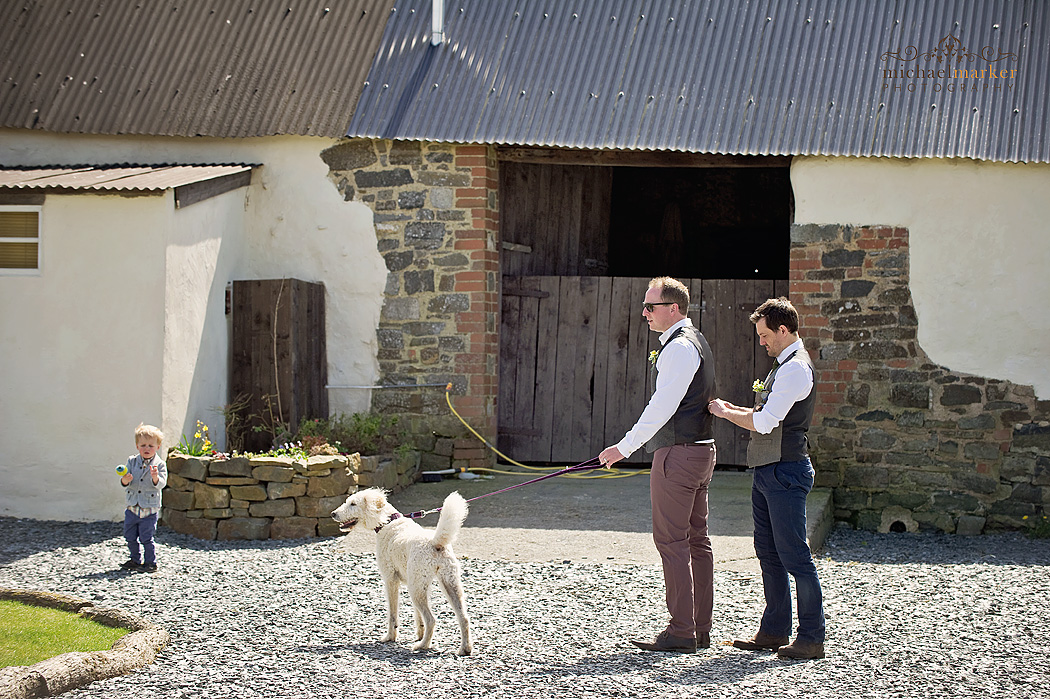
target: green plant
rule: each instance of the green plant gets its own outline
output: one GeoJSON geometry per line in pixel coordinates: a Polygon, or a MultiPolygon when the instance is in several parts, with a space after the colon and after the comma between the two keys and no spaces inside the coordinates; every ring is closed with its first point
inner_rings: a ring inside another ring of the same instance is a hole
{"type": "MultiPolygon", "coordinates": [[[[1050,538],[1050,519],[1045,515],[1038,519],[1033,519],[1027,532],[1027,537],[1035,539],[1045,539],[1050,538]]],[[[1021,519],[1028,521],[1030,516],[1026,515],[1021,519]]]]}
{"type": "Polygon", "coordinates": [[[127,629],[107,627],[69,612],[10,601],[0,601],[0,667],[27,666],[65,652],[108,650],[114,642],[128,633],[127,629]]]}
{"type": "Polygon", "coordinates": [[[372,413],[354,413],[349,415],[341,413],[326,419],[318,418],[303,420],[298,429],[297,439],[302,440],[315,437],[321,437],[341,453],[378,454],[413,448],[407,441],[407,436],[404,430],[398,427],[399,417],[372,413]]]}
{"type": "Polygon", "coordinates": [[[174,451],[190,456],[204,456],[213,452],[213,445],[209,437],[209,427],[199,419],[196,424],[196,430],[191,439],[182,434],[180,442],[174,451]]]}

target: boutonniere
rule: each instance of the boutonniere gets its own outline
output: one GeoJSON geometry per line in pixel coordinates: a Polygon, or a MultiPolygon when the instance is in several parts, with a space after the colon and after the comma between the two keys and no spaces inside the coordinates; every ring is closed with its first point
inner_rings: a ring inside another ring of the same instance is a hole
{"type": "Polygon", "coordinates": [[[765,385],[761,379],[756,379],[752,385],[752,391],[758,393],[759,393],[765,390],[765,385]]]}
{"type": "Polygon", "coordinates": [[[650,364],[656,365],[655,364],[659,355],[659,351],[653,349],[649,354],[649,360],[650,364]]]}

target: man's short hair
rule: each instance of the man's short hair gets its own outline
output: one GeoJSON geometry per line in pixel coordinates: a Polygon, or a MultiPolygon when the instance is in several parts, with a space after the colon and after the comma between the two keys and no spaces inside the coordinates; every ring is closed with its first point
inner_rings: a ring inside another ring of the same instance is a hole
{"type": "Polygon", "coordinates": [[[666,302],[675,303],[678,305],[680,313],[686,315],[688,310],[689,302],[689,292],[686,286],[681,282],[676,279],[668,277],[658,277],[650,280],[648,288],[661,288],[661,300],[666,302]]]}
{"type": "Polygon", "coordinates": [[[762,303],[750,316],[750,320],[754,325],[761,319],[765,319],[766,325],[770,330],[777,331],[781,325],[786,326],[790,333],[797,334],[799,326],[799,316],[797,310],[786,297],[772,298],[762,303]]]}

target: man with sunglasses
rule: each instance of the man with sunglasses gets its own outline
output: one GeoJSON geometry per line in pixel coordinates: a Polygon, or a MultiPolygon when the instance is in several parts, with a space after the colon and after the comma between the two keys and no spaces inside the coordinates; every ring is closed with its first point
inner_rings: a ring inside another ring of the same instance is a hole
{"type": "Polygon", "coordinates": [[[643,444],[653,457],[650,481],[654,541],[662,559],[669,619],[668,627],[651,642],[631,640],[635,646],[649,651],[686,652],[709,647],[713,612],[713,557],[708,530],[708,490],[715,464],[715,448],[709,403],[714,397],[714,362],[709,344],[686,316],[690,292],[680,281],[667,277],[652,279],[644,298],[643,313],[652,331],[660,333],[661,348],[650,355],[653,394],[637,422],[620,442],[603,450],[598,458],[606,467],[629,456],[643,444]]]}

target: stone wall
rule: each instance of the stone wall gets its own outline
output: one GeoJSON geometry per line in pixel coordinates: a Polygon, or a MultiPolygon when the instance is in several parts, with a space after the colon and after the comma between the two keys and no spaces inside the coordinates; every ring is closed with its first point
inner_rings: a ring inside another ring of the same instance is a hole
{"type": "Polygon", "coordinates": [[[360,201],[373,208],[379,251],[384,257],[388,273],[383,309],[377,334],[381,384],[420,387],[374,390],[371,408],[378,412],[400,415],[422,453],[425,469],[490,465],[494,458],[447,409],[444,386],[451,382],[455,408],[486,438],[495,442],[498,358],[499,266],[497,171],[494,148],[486,146],[350,139],[321,153],[330,170],[330,179],[346,200],[360,201]]]}
{"type": "Polygon", "coordinates": [[[206,540],[302,538],[339,535],[339,528],[329,514],[359,487],[376,486],[394,492],[414,482],[418,474],[419,454],[412,452],[403,456],[362,456],[358,454],[311,457],[305,464],[287,457],[234,457],[227,459],[188,456],[172,453],[167,456],[168,482],[163,493],[161,523],[175,531],[206,540]]]}
{"type": "MultiPolygon", "coordinates": [[[[909,292],[908,231],[904,228],[797,225],[792,226],[790,296],[802,315],[800,332],[814,357],[819,374],[817,415],[810,435],[818,486],[833,487],[836,516],[865,529],[898,530],[935,529],[973,535],[987,529],[1024,528],[1047,511],[1050,500],[1050,401],[1037,400],[1032,387],[988,377],[966,375],[931,362],[917,342],[918,319],[909,292]]],[[[957,309],[945,309],[965,324],[966,316],[957,309]]]]}

